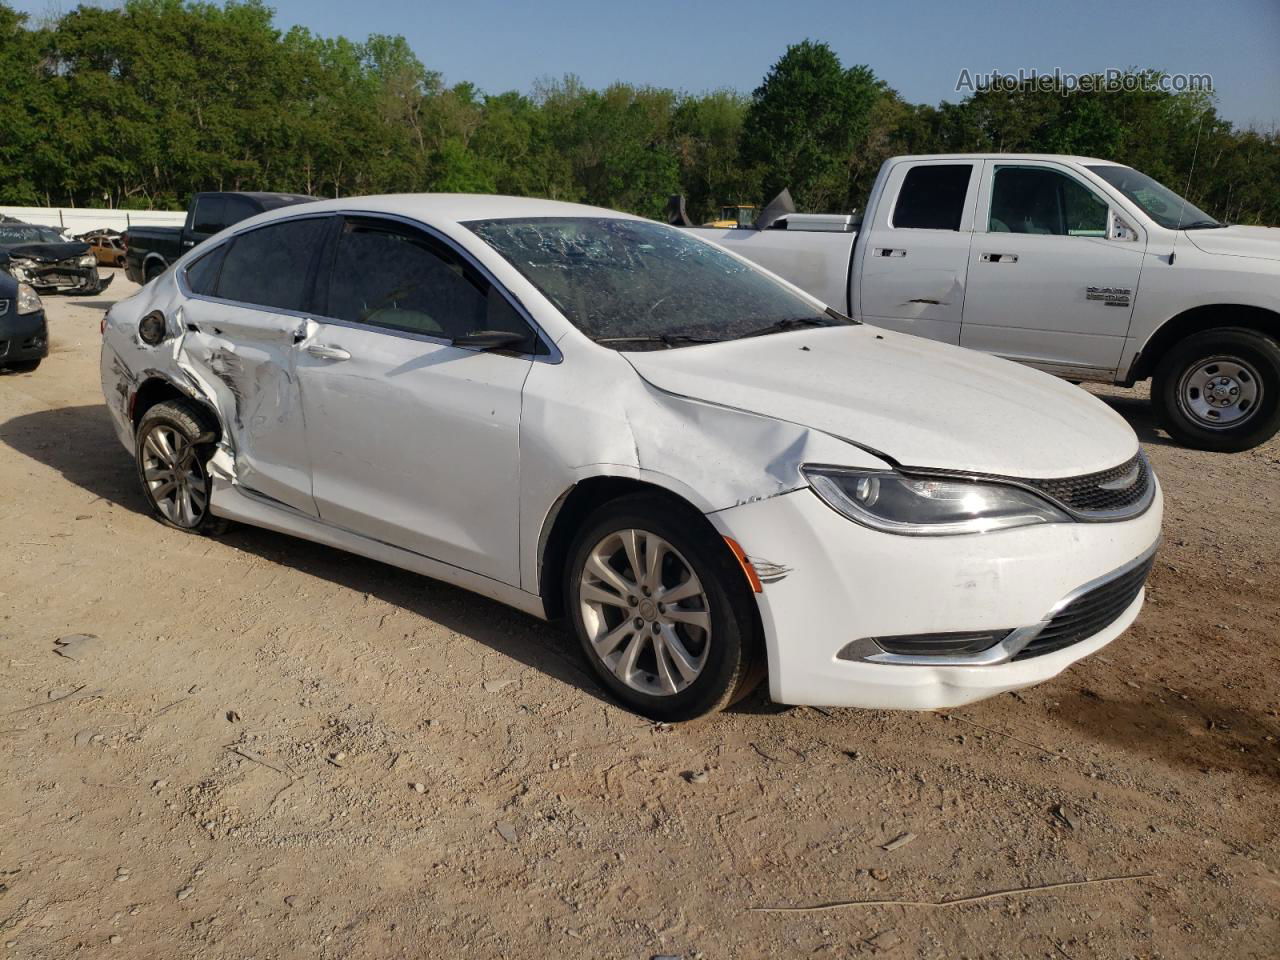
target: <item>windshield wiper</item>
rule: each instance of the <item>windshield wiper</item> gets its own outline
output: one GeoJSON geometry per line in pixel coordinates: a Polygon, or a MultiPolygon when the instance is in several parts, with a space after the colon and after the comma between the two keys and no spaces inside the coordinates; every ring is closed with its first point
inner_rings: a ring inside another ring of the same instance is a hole
{"type": "Polygon", "coordinates": [[[805,317],[801,318],[787,318],[743,334],[734,339],[741,339],[761,336],[816,326],[822,327],[839,325],[814,317],[805,317]]]}
{"type": "Polygon", "coordinates": [[[683,334],[662,333],[663,334],[594,338],[594,342],[601,344],[640,343],[661,344],[669,348],[685,345],[723,342],[718,338],[701,337],[683,334]]]}

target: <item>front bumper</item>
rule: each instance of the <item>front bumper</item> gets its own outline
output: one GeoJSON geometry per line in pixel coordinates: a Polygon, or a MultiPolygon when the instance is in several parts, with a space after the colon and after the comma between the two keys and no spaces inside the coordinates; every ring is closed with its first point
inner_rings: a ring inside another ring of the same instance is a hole
{"type": "Polygon", "coordinates": [[[48,355],[48,338],[46,318],[43,310],[34,313],[21,315],[12,312],[13,308],[5,301],[0,301],[7,308],[0,318],[0,365],[44,358],[48,355]]]}
{"type": "Polygon", "coordinates": [[[14,272],[15,278],[29,283],[40,294],[56,293],[95,295],[106,289],[114,279],[114,274],[100,274],[97,265],[81,266],[75,259],[53,263],[41,264],[14,272]]]}
{"type": "Polygon", "coordinates": [[[974,631],[1008,631],[1040,625],[1082,588],[1129,568],[1152,549],[1159,538],[1163,499],[1159,488],[1149,510],[1130,520],[1107,523],[1051,523],[977,535],[938,537],[897,536],[872,530],[839,516],[807,489],[727,509],[709,516],[721,533],[736,540],[760,570],[771,570],[758,601],[768,651],[770,694],[776,702],[885,709],[936,709],[953,707],[1042,682],[1118,637],[1135,620],[1145,596],[1141,590],[1113,619],[1076,643],[1029,658],[969,663],[902,663],[841,659],[836,655],[850,644],[867,638],[974,631]]]}

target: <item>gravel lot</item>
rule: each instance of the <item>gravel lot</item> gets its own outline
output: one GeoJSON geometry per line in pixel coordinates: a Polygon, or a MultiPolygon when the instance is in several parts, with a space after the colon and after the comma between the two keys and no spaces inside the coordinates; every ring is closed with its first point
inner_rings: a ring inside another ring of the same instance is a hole
{"type": "Polygon", "coordinates": [[[1128,635],[1050,684],[944,714],[775,708],[758,694],[735,711],[683,727],[656,726],[614,707],[590,679],[562,630],[433,581],[265,531],[237,527],[219,541],[178,534],[151,520],[100,399],[97,364],[101,311],[134,289],[123,276],[100,298],[48,298],[53,354],[36,373],[0,375],[0,957],[192,957],[859,957],[1275,957],[1280,939],[1280,584],[1280,442],[1234,457],[1177,449],[1155,431],[1137,392],[1100,390],[1141,435],[1168,496],[1164,541],[1142,617],[1128,635]],[[756,908],[871,900],[917,902],[764,913],[756,908]],[[1119,877],[1126,878],[938,905],[999,891],[1119,877]],[[61,649],[54,640],[83,632],[98,639],[61,649]]]}

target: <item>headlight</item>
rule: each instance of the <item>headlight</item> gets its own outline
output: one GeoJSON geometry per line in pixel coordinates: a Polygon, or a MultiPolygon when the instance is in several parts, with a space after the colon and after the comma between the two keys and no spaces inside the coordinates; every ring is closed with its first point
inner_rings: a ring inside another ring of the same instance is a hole
{"type": "Polygon", "coordinates": [[[984,532],[1032,524],[1068,521],[1072,518],[1035,494],[1009,485],[952,479],[909,476],[890,471],[868,471],[821,467],[806,467],[802,470],[817,495],[836,511],[861,524],[886,532],[909,535],[948,535],[984,532]]]}
{"type": "Polygon", "coordinates": [[[87,267],[96,266],[96,257],[93,255],[84,255],[77,260],[78,264],[83,267],[87,267]]]}
{"type": "Polygon", "coordinates": [[[12,259],[9,263],[9,271],[17,280],[25,280],[36,267],[35,262],[27,259],[12,259]]]}
{"type": "Polygon", "coordinates": [[[41,299],[34,289],[28,283],[19,283],[16,304],[16,313],[20,315],[32,314],[41,311],[43,306],[41,299]]]}

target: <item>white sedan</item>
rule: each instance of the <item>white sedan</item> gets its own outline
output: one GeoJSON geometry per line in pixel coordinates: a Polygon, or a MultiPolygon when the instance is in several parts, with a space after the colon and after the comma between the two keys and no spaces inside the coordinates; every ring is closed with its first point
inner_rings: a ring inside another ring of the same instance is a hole
{"type": "Polygon", "coordinates": [[[102,353],[103,390],[119,437],[135,458],[143,491],[163,523],[209,534],[229,519],[282,531],[456,584],[542,617],[567,617],[600,681],[624,704],[655,719],[687,719],[731,704],[765,675],[776,702],[891,708],[944,708],[1043,681],[1118,637],[1138,615],[1161,524],[1162,494],[1129,426],[1099,401],[1052,377],[984,355],[856,324],[748,262],[674,228],[599,208],[540,200],[464,195],[411,195],[319,201],[255,216],[206,241],[106,317],[102,353]]]}

